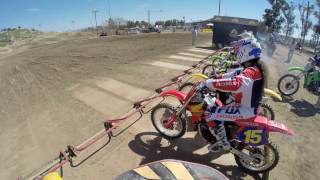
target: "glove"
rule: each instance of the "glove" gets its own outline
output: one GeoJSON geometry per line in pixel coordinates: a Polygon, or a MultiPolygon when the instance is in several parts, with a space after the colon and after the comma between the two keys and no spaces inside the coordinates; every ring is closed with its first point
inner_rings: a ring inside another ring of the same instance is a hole
{"type": "Polygon", "coordinates": [[[200,83],[196,88],[197,91],[199,91],[205,88],[206,88],[206,81],[204,81],[200,83]]]}

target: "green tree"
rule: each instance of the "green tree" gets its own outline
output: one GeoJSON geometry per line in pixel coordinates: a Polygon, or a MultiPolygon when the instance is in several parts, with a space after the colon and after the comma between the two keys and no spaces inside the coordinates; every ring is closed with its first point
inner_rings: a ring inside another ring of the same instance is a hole
{"type": "Polygon", "coordinates": [[[264,21],[266,26],[267,27],[269,32],[278,32],[281,30],[282,24],[283,24],[285,20],[281,15],[281,11],[283,7],[286,2],[285,0],[270,0],[270,2],[272,5],[271,9],[265,9],[265,13],[263,16],[264,21]]]}
{"type": "Polygon", "coordinates": [[[162,25],[162,26],[166,23],[163,21],[157,21],[156,20],[155,25],[162,25]]]}
{"type": "Polygon", "coordinates": [[[140,21],[142,22],[140,23],[142,27],[143,25],[146,29],[149,25],[148,22],[144,21],[140,21]]]}
{"type": "Polygon", "coordinates": [[[311,5],[303,3],[304,4],[299,4],[298,7],[300,13],[301,27],[301,39],[300,41],[302,46],[303,46],[305,38],[309,31],[312,26],[312,21],[308,18],[310,17],[310,13],[313,11],[314,7],[314,5],[311,5]]]}
{"type": "Polygon", "coordinates": [[[170,20],[166,20],[165,22],[165,26],[172,26],[172,21],[170,20]]]}
{"type": "Polygon", "coordinates": [[[186,25],[185,24],[185,23],[182,19],[181,22],[180,20],[178,24],[182,26],[186,25]]]}
{"type": "Polygon", "coordinates": [[[135,21],[135,27],[140,27],[140,25],[141,25],[139,21],[135,21]]]}
{"type": "Polygon", "coordinates": [[[316,25],[314,25],[314,30],[313,28],[314,32],[315,42],[314,48],[315,46],[315,54],[317,50],[317,47],[320,43],[320,0],[318,0],[316,2],[317,6],[317,10],[314,13],[314,14],[317,19],[318,20],[316,25]]]}
{"type": "Polygon", "coordinates": [[[178,24],[177,25],[177,21],[178,20],[174,19],[172,21],[172,26],[177,26],[178,24]]]}
{"type": "Polygon", "coordinates": [[[128,28],[132,28],[135,27],[135,22],[131,21],[127,21],[127,26],[128,28]]]}
{"type": "Polygon", "coordinates": [[[285,39],[287,39],[287,37],[292,35],[294,33],[294,29],[297,28],[297,24],[295,24],[295,18],[296,16],[294,15],[294,11],[296,7],[292,1],[291,0],[290,4],[287,9],[284,10],[285,24],[284,29],[285,35],[285,39]]]}

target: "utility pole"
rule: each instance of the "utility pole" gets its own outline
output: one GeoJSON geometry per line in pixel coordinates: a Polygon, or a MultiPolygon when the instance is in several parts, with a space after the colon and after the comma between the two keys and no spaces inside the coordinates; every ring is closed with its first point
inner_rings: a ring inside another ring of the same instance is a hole
{"type": "Polygon", "coordinates": [[[110,0],[107,0],[107,7],[109,8],[106,9],[108,14],[107,13],[107,17],[109,14],[109,19],[111,19],[111,9],[110,0]]]}
{"type": "Polygon", "coordinates": [[[221,3],[221,0],[219,0],[219,7],[218,16],[220,16],[221,3]]]}
{"type": "Polygon", "coordinates": [[[150,23],[150,19],[151,13],[149,9],[148,11],[148,28],[150,28],[151,24],[150,23]]]}
{"type": "Polygon", "coordinates": [[[96,13],[97,15],[98,10],[94,10],[91,12],[93,12],[95,20],[96,25],[97,37],[99,35],[98,32],[98,27],[96,13]]]}
{"type": "MultiPolygon", "coordinates": [[[[148,26],[150,29],[151,25],[151,19],[150,21],[151,17],[151,12],[149,9],[148,12],[148,26]]],[[[164,11],[162,10],[158,10],[156,11],[152,11],[152,12],[156,12],[161,13],[164,11]]]]}
{"type": "Polygon", "coordinates": [[[75,21],[73,19],[71,22],[71,31],[75,31],[75,21]]]}

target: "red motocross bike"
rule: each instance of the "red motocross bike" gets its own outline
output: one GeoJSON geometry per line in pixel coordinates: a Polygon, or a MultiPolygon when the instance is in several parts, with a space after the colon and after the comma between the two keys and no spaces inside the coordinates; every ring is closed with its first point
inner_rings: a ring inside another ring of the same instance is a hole
{"type": "MultiPolygon", "coordinates": [[[[230,153],[234,154],[236,162],[240,168],[247,172],[252,174],[261,173],[269,171],[275,167],[279,160],[279,153],[275,144],[274,144],[268,140],[268,136],[269,132],[280,132],[280,133],[292,136],[293,134],[293,130],[280,123],[266,118],[266,117],[257,115],[255,118],[248,120],[237,120],[233,122],[228,122],[224,124],[229,141],[231,145],[230,153]]],[[[196,125],[198,132],[208,143],[213,144],[216,142],[216,138],[210,132],[209,127],[214,128],[215,123],[211,122],[206,122],[204,112],[208,104],[222,108],[223,106],[222,102],[218,99],[220,95],[207,89],[198,90],[194,86],[187,95],[177,90],[170,90],[162,92],[160,95],[164,97],[171,96],[175,96],[180,102],[177,108],[165,103],[161,103],[154,107],[151,113],[151,119],[154,127],[162,136],[168,139],[175,139],[184,135],[188,126],[186,122],[191,112],[191,118],[192,124],[196,125]]]]}

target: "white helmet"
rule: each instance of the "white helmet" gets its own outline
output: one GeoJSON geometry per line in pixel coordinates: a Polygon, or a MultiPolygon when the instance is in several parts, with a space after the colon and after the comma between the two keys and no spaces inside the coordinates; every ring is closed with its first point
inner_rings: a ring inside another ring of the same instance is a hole
{"type": "Polygon", "coordinates": [[[254,38],[244,38],[246,39],[239,40],[236,46],[235,51],[237,58],[240,63],[242,63],[255,59],[260,58],[261,54],[261,47],[259,42],[254,38]]]}
{"type": "Polygon", "coordinates": [[[249,38],[253,38],[251,39],[255,38],[252,31],[245,31],[244,33],[237,35],[243,39],[249,38]]]}

